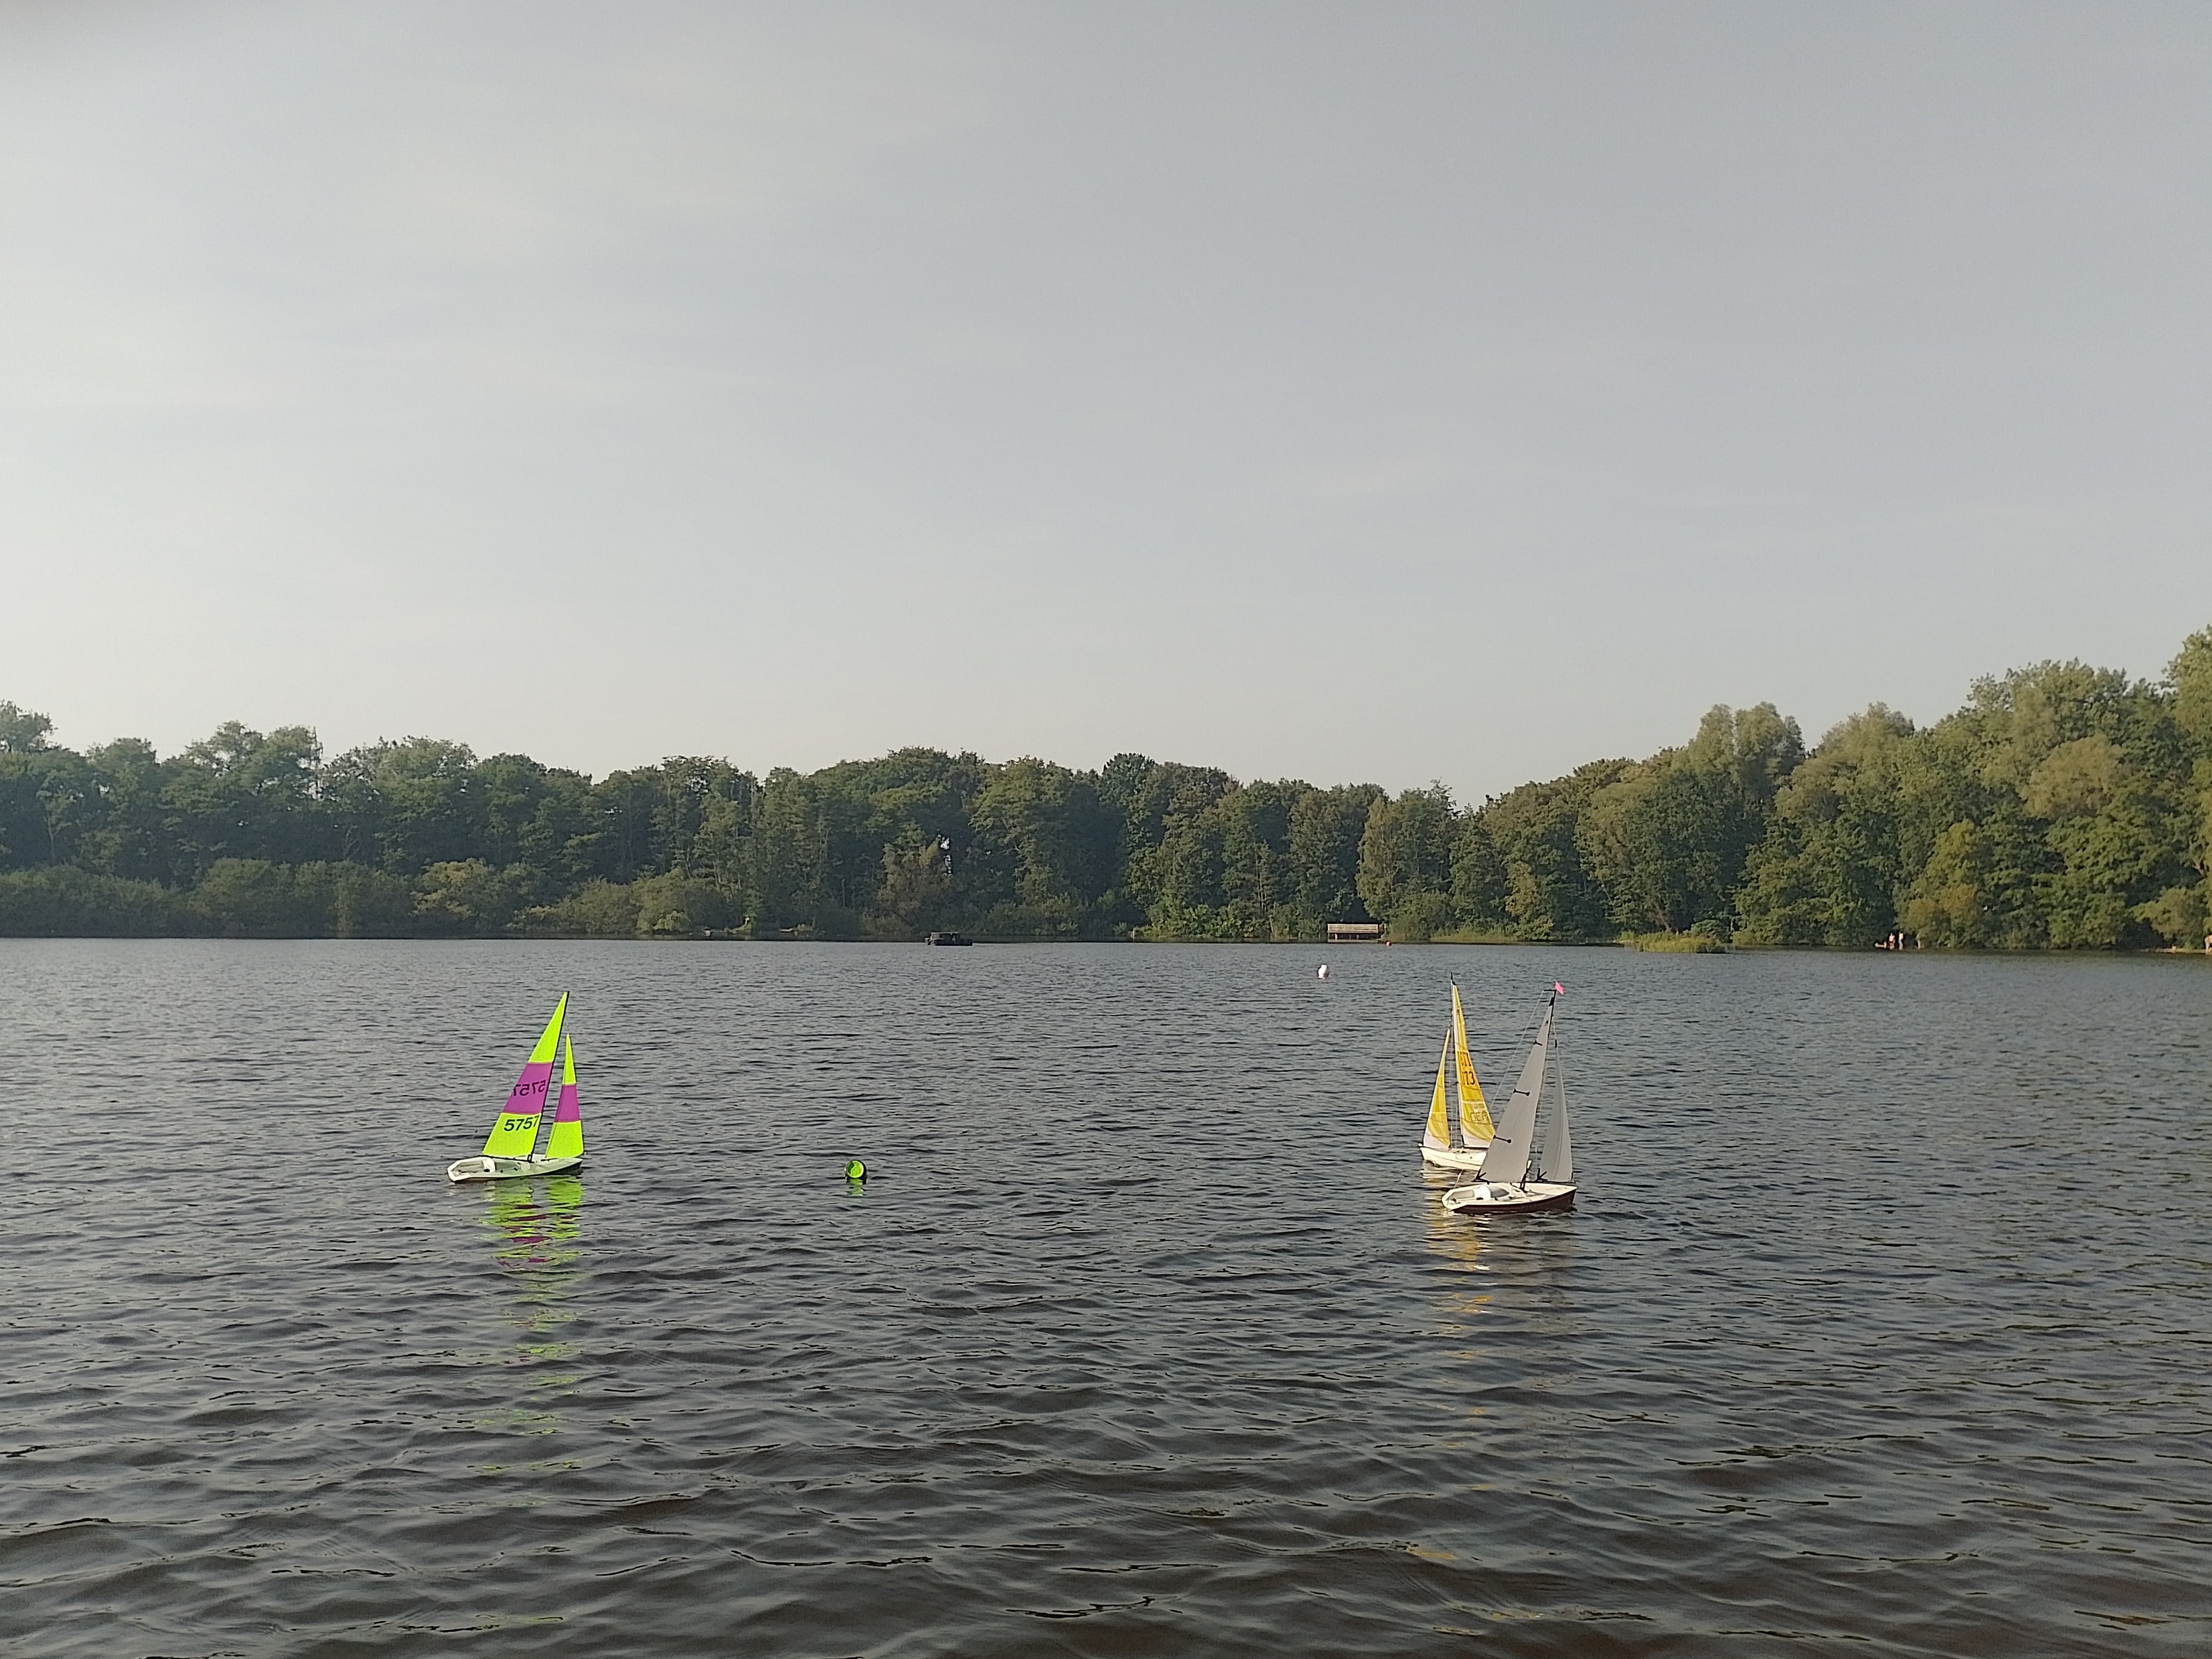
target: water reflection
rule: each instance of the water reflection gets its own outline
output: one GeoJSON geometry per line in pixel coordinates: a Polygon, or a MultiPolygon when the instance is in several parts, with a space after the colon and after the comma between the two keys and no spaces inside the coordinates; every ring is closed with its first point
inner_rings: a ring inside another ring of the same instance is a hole
{"type": "Polygon", "coordinates": [[[1431,1176],[1425,1179],[1419,1200],[1423,1208],[1425,1238],[1431,1250],[1453,1267],[1475,1272],[1487,1271],[1481,1260],[1487,1231],[1484,1225],[1455,1216],[1443,1208],[1439,1198],[1455,1182],[1451,1178],[1431,1176]]]}
{"type": "Polygon", "coordinates": [[[530,1182],[489,1182],[484,1226],[502,1235],[506,1242],[495,1251],[498,1264],[538,1288],[551,1290],[574,1278],[580,1255],[580,1225],[585,1189],[580,1176],[556,1175],[530,1182]]]}
{"type": "Polygon", "coordinates": [[[1475,1323],[1489,1309],[1494,1289],[1488,1280],[1493,1267],[1483,1260],[1486,1229],[1468,1224],[1443,1209],[1437,1200],[1456,1178],[1424,1168],[1422,1183],[1416,1200],[1422,1208],[1424,1242],[1429,1250],[1449,1273],[1439,1285],[1438,1306],[1442,1320],[1437,1334],[1445,1338],[1463,1340],[1474,1334],[1475,1323]]]}
{"type": "MultiPolygon", "coordinates": [[[[506,1311],[513,1343],[494,1363],[526,1370],[521,1391],[513,1389],[503,1410],[479,1425],[526,1434],[554,1434],[561,1425],[555,1407],[580,1378],[561,1364],[573,1355],[575,1346],[559,1334],[577,1316],[566,1304],[582,1275],[582,1221],[585,1192],[583,1181],[574,1175],[556,1175],[535,1181],[489,1183],[483,1225],[495,1236],[494,1261],[507,1276],[513,1296],[506,1311]]],[[[540,1469],[563,1466],[559,1461],[483,1466],[489,1473],[518,1468],[540,1469]]]]}
{"type": "Polygon", "coordinates": [[[1450,1213],[1437,1200],[1455,1178],[1427,1174],[1417,1200],[1422,1206],[1424,1239],[1430,1252],[1452,1271],[1443,1287],[1442,1305],[1449,1314],[1462,1318],[1494,1310],[1494,1298],[1504,1296],[1518,1316],[1566,1311],[1570,1303],[1567,1283],[1579,1258],[1577,1218],[1572,1210],[1480,1218],[1450,1213]]]}

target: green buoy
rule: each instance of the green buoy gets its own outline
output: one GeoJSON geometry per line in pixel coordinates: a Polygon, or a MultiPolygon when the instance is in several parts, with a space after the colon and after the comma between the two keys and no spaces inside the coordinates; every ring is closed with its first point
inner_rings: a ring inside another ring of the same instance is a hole
{"type": "Polygon", "coordinates": [[[846,1176],[848,1182],[858,1183],[865,1181],[866,1174],[866,1165],[860,1159],[852,1159],[846,1167],[846,1176]]]}

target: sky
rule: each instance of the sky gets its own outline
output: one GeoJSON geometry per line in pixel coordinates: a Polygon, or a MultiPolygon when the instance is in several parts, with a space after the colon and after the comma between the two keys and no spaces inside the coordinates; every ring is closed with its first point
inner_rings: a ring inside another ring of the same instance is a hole
{"type": "Polygon", "coordinates": [[[1708,706],[1774,702],[1808,738],[1874,701],[1934,720],[1987,672],[2071,657],[2152,678],[2212,613],[2212,10],[2200,5],[1087,4],[40,3],[0,0],[0,696],[49,714],[72,745],[139,735],[168,753],[228,721],[315,726],[328,750],[420,732],[598,773],[684,753],[805,769],[913,744],[1092,766],[1124,750],[1259,776],[1450,786],[1462,800],[1686,739],[1708,706]]]}

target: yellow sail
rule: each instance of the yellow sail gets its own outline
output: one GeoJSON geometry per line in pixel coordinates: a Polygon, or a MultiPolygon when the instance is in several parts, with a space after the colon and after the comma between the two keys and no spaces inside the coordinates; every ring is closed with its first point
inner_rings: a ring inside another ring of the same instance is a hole
{"type": "Polygon", "coordinates": [[[1468,1048],[1460,991],[1455,980],[1452,985],[1453,1024],[1453,1044],[1457,1058],[1457,1094],[1462,1135],[1468,1143],[1479,1146],[1494,1139],[1494,1127],[1477,1079],[1468,1048]]]}
{"type": "Polygon", "coordinates": [[[1441,1148],[1450,1145],[1447,1097],[1447,1075],[1451,1056],[1451,1040],[1448,1035],[1439,1061],[1426,1131],[1426,1137],[1430,1144],[1441,1148]]]}

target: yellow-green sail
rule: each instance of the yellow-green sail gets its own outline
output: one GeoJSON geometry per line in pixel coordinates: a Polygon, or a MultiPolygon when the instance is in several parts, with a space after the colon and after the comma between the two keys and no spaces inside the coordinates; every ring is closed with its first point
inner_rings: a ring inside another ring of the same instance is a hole
{"type": "Polygon", "coordinates": [[[559,1044],[567,1000],[565,993],[560,999],[483,1147],[483,1156],[493,1158],[529,1158],[535,1144],[559,1044]]]}
{"type": "Polygon", "coordinates": [[[1453,1042],[1457,1060],[1457,1093],[1462,1136],[1471,1145],[1486,1144],[1494,1137],[1494,1127],[1475,1074],[1469,1051],[1459,988],[1455,980],[1452,985],[1453,1023],[1453,1042]]]}
{"type": "Polygon", "coordinates": [[[572,1040],[563,1036],[562,1081],[556,1112],[548,1132],[545,1156],[548,1159],[580,1158],[585,1152],[572,1040]]]}

